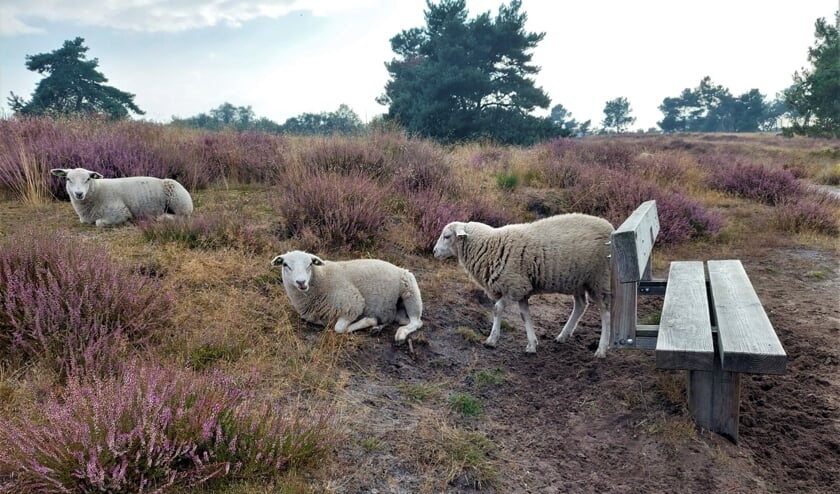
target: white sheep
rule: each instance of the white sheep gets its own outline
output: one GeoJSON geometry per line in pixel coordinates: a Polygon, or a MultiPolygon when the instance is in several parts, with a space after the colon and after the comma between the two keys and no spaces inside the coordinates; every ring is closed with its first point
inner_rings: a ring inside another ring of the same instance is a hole
{"type": "Polygon", "coordinates": [[[610,279],[609,243],[613,227],[607,220],[592,216],[574,213],[548,217],[531,223],[513,224],[497,228],[476,222],[452,222],[444,228],[434,248],[434,257],[439,258],[456,257],[473,281],[482,288],[491,299],[495,300],[493,326],[485,345],[495,348],[500,334],[501,316],[507,301],[517,302],[525,325],[528,342],[525,352],[534,353],[538,344],[529,312],[528,297],[534,294],[543,293],[571,294],[574,298],[572,314],[555,341],[564,342],[572,335],[587,305],[587,295],[601,310],[601,337],[595,357],[605,357],[609,342],[611,292],[610,279]]]}
{"type": "Polygon", "coordinates": [[[99,173],[82,168],[68,169],[55,168],[50,171],[53,175],[65,178],[67,192],[70,197],[71,203],[83,224],[94,224],[101,227],[118,225],[129,220],[144,218],[172,217],[176,215],[190,215],[194,209],[190,193],[179,183],[172,179],[163,179],[152,177],[131,177],[106,179],[99,173]]]}
{"type": "Polygon", "coordinates": [[[326,261],[313,254],[301,251],[291,251],[275,257],[272,261],[272,266],[282,266],[282,279],[287,294],[293,306],[302,318],[312,323],[326,326],[334,321],[334,328],[337,333],[350,332],[367,328],[379,329],[383,326],[396,320],[401,325],[394,336],[397,342],[404,341],[408,335],[421,327],[422,303],[419,287],[414,276],[410,271],[379,259],[360,259],[345,261],[326,261]]]}

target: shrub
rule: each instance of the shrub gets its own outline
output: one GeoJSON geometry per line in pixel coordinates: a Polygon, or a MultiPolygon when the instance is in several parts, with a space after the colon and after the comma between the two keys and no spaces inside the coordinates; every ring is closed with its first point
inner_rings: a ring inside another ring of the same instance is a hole
{"type": "Polygon", "coordinates": [[[801,199],[797,201],[784,201],[777,205],[774,211],[776,227],[781,231],[799,233],[807,231],[831,235],[837,235],[840,231],[836,220],[829,210],[818,202],[806,199],[801,199]]]}
{"type": "Polygon", "coordinates": [[[468,216],[467,206],[459,202],[451,200],[439,192],[431,190],[423,190],[409,195],[409,215],[417,230],[417,247],[425,252],[430,251],[435,244],[444,226],[453,221],[461,221],[468,216]]]}
{"type": "Polygon", "coordinates": [[[172,296],[155,280],[138,274],[111,260],[103,248],[90,245],[61,234],[40,233],[30,230],[9,236],[0,246],[0,355],[20,365],[35,359],[64,374],[83,369],[102,371],[109,369],[118,361],[121,348],[130,341],[141,342],[154,332],[166,326],[172,310],[172,296]]]}
{"type": "Polygon", "coordinates": [[[466,393],[455,392],[450,395],[449,398],[450,405],[454,411],[461,414],[461,415],[473,417],[482,415],[484,412],[483,406],[479,400],[470,394],[466,393]]]}
{"type": "Polygon", "coordinates": [[[713,168],[709,178],[709,187],[745,198],[772,205],[800,196],[802,192],[800,184],[789,170],[773,170],[757,164],[736,164],[713,168]]]}
{"type": "Polygon", "coordinates": [[[353,248],[366,249],[375,246],[381,236],[387,220],[386,205],[387,194],[379,184],[358,172],[343,175],[316,171],[298,181],[277,195],[274,201],[275,210],[283,219],[279,235],[296,237],[304,249],[313,250],[353,248]]]}
{"type": "Polygon", "coordinates": [[[250,253],[260,254],[269,250],[270,240],[269,232],[261,230],[241,216],[226,212],[219,212],[187,217],[177,217],[166,221],[145,220],[138,223],[139,228],[146,240],[154,242],[172,242],[179,243],[190,249],[206,249],[213,250],[225,248],[237,248],[250,253]]]}
{"type": "Polygon", "coordinates": [[[278,403],[257,400],[244,392],[250,383],[235,384],[233,379],[218,372],[204,376],[183,370],[133,362],[125,367],[120,377],[71,378],[63,392],[49,394],[40,407],[33,407],[16,418],[0,417],[0,492],[163,492],[171,488],[185,488],[220,480],[273,478],[288,468],[304,466],[323,457],[335,441],[336,429],[330,411],[303,413],[286,410],[278,403]]]}

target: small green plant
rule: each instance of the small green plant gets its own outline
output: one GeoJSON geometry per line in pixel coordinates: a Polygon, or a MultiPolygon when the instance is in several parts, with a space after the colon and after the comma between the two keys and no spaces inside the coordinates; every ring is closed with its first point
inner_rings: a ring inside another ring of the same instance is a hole
{"type": "Polygon", "coordinates": [[[493,369],[477,371],[474,375],[475,386],[479,387],[491,385],[495,385],[503,383],[506,379],[507,370],[501,366],[493,369]]]}
{"type": "Polygon", "coordinates": [[[414,383],[412,384],[403,384],[398,386],[399,391],[408,398],[414,401],[425,401],[438,394],[440,388],[438,385],[427,383],[414,383]]]}
{"type": "Polygon", "coordinates": [[[364,450],[368,452],[373,452],[381,450],[383,446],[382,442],[378,438],[369,437],[361,440],[361,445],[364,450]]]}
{"type": "Polygon", "coordinates": [[[520,181],[519,175],[514,172],[509,171],[505,171],[500,173],[496,175],[496,181],[497,185],[500,189],[507,190],[512,190],[516,188],[520,181]]]}
{"type": "Polygon", "coordinates": [[[457,327],[456,332],[463,337],[466,341],[474,343],[480,343],[483,339],[481,334],[470,328],[461,326],[463,327],[457,327]]]}
{"type": "Polygon", "coordinates": [[[655,310],[639,318],[639,324],[648,325],[655,325],[660,323],[661,317],[661,310],[655,310]]]}
{"type": "Polygon", "coordinates": [[[204,344],[192,350],[189,355],[189,365],[193,370],[200,371],[211,368],[217,362],[223,360],[235,360],[241,353],[242,349],[237,346],[226,346],[218,344],[204,344]]]}
{"type": "Polygon", "coordinates": [[[454,392],[449,397],[449,401],[453,410],[462,415],[470,417],[476,417],[482,415],[484,412],[483,406],[479,400],[470,394],[466,393],[454,392]]]}
{"type": "Polygon", "coordinates": [[[817,280],[824,280],[828,278],[828,274],[824,271],[820,270],[815,270],[813,271],[809,271],[805,273],[805,276],[812,279],[817,280]]]}
{"type": "Polygon", "coordinates": [[[457,460],[462,466],[462,471],[477,489],[487,486],[495,486],[498,482],[498,471],[490,461],[489,456],[496,448],[495,443],[484,435],[476,432],[459,432],[446,444],[447,453],[453,460],[457,460]]]}

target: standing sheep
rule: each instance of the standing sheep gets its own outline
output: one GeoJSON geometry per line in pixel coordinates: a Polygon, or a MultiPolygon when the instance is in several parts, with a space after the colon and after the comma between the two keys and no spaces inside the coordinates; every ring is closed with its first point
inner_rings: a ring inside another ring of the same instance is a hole
{"type": "Polygon", "coordinates": [[[609,343],[611,290],[610,279],[609,243],[613,227],[608,221],[597,217],[574,213],[554,216],[525,224],[513,224],[497,228],[476,222],[452,222],[444,228],[434,248],[435,258],[456,257],[473,281],[482,288],[491,299],[495,300],[493,327],[484,345],[496,347],[500,333],[501,316],[507,301],[517,302],[525,325],[528,342],[525,352],[534,353],[538,345],[529,312],[528,297],[540,293],[560,293],[573,295],[574,303],[570,317],[556,341],[565,342],[573,333],[587,305],[587,295],[600,308],[602,329],[596,357],[605,357],[609,343]]]}
{"type": "Polygon", "coordinates": [[[414,275],[409,271],[382,260],[372,259],[361,259],[346,261],[326,261],[313,254],[301,251],[291,251],[275,257],[272,261],[272,266],[282,266],[282,279],[287,294],[292,304],[302,318],[314,324],[325,325],[335,321],[334,329],[337,333],[350,332],[371,327],[383,326],[396,320],[403,325],[396,330],[395,338],[397,342],[404,341],[408,335],[421,327],[422,303],[420,291],[414,275]]]}
{"type": "Polygon", "coordinates": [[[152,177],[131,177],[106,179],[99,173],[82,168],[68,169],[57,168],[50,170],[52,174],[66,179],[66,189],[73,207],[82,223],[91,224],[102,227],[118,225],[132,219],[146,218],[171,217],[175,215],[190,215],[194,209],[190,193],[179,183],[172,179],[163,179],[152,177]]]}

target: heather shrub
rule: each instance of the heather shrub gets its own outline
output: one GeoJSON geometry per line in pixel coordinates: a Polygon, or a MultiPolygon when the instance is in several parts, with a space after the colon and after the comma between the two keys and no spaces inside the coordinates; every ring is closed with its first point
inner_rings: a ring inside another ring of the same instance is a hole
{"type": "Polygon", "coordinates": [[[260,228],[240,215],[226,211],[193,215],[189,217],[178,217],[162,221],[154,220],[145,220],[138,223],[138,227],[147,241],[162,243],[171,242],[180,244],[191,249],[200,249],[215,250],[227,248],[236,248],[250,253],[261,254],[269,250],[271,242],[271,237],[268,231],[260,228]]]}
{"type": "Polygon", "coordinates": [[[273,200],[275,209],[281,218],[278,234],[283,238],[292,237],[301,244],[301,248],[314,251],[329,249],[369,249],[376,245],[386,225],[388,218],[386,206],[387,193],[376,181],[356,171],[346,175],[315,171],[292,184],[277,194],[273,200]]]}
{"type": "Polygon", "coordinates": [[[416,230],[417,239],[415,243],[422,252],[429,252],[433,248],[444,226],[453,221],[464,221],[468,216],[468,208],[465,204],[450,199],[440,192],[431,190],[424,190],[409,195],[409,217],[416,230]]]}
{"type": "Polygon", "coordinates": [[[378,180],[393,176],[397,167],[393,159],[374,141],[360,137],[336,136],[330,136],[321,138],[313,138],[307,141],[307,145],[298,152],[301,162],[307,169],[330,173],[350,175],[364,175],[372,179],[378,180]]]}
{"type": "Polygon", "coordinates": [[[802,199],[794,201],[781,201],[774,209],[774,221],[777,228],[782,231],[795,233],[810,232],[837,236],[840,231],[837,221],[829,209],[818,200],[802,199]]]}
{"type": "Polygon", "coordinates": [[[120,358],[123,348],[131,342],[139,343],[167,325],[172,309],[172,296],[155,280],[144,276],[110,259],[105,249],[64,235],[38,232],[33,229],[10,235],[0,245],[0,357],[21,366],[34,359],[64,375],[82,370],[103,371],[111,369],[120,358]]]}
{"type": "Polygon", "coordinates": [[[289,150],[289,144],[284,137],[257,131],[239,132],[226,131],[222,132],[203,132],[199,134],[197,157],[203,165],[200,171],[213,183],[226,185],[231,182],[240,184],[255,183],[274,183],[284,170],[286,165],[285,158],[289,150]]]}
{"type": "Polygon", "coordinates": [[[789,170],[775,170],[756,164],[744,164],[736,163],[713,168],[709,176],[709,184],[711,188],[767,204],[772,205],[798,197],[803,192],[800,184],[789,170]]]}
{"type": "Polygon", "coordinates": [[[453,178],[444,153],[440,148],[434,146],[429,142],[413,140],[407,142],[398,153],[391,151],[396,155],[396,167],[393,178],[394,190],[401,193],[409,193],[422,190],[447,190],[453,188],[453,178]]]}
{"type": "Polygon", "coordinates": [[[64,390],[50,393],[39,406],[27,409],[17,417],[0,416],[0,492],[31,493],[96,492],[157,492],[240,479],[271,479],[289,468],[306,466],[324,457],[336,440],[336,427],[330,410],[302,413],[277,402],[260,400],[246,392],[251,382],[238,382],[218,372],[203,375],[175,368],[133,362],[125,367],[118,377],[71,377],[64,390]]]}

